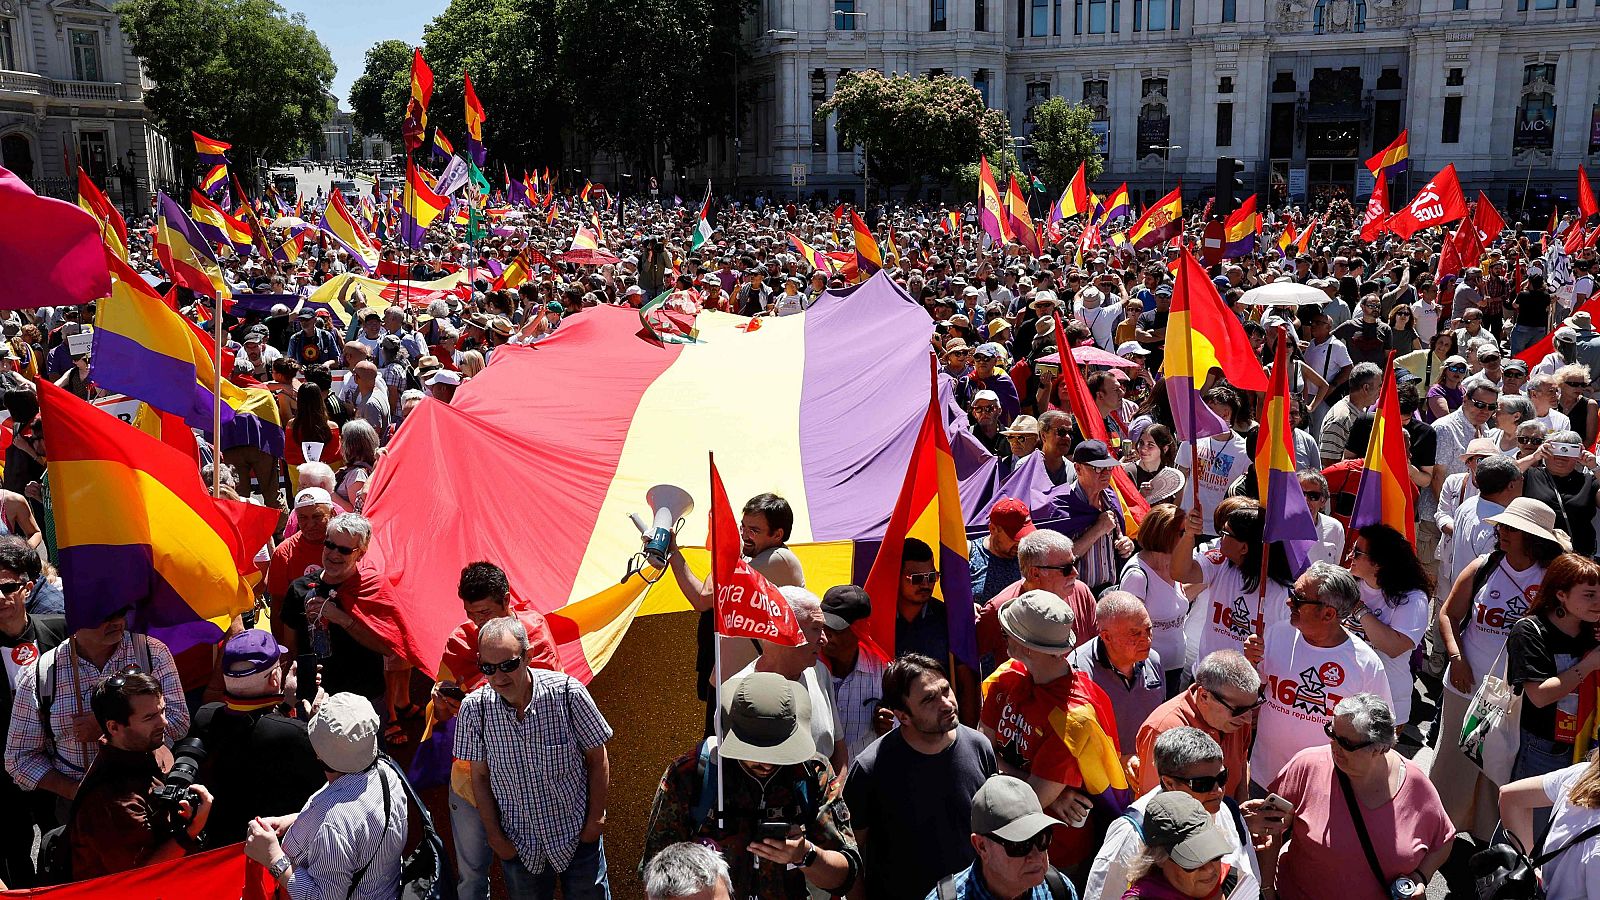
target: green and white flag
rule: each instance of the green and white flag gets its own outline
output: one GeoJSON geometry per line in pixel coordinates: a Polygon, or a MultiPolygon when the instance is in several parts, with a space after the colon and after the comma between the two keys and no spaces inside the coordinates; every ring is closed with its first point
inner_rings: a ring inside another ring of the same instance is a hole
{"type": "Polygon", "coordinates": [[[700,210],[699,219],[693,234],[691,251],[696,251],[709,241],[713,232],[713,228],[709,218],[711,197],[711,184],[708,179],[707,191],[700,210]]]}

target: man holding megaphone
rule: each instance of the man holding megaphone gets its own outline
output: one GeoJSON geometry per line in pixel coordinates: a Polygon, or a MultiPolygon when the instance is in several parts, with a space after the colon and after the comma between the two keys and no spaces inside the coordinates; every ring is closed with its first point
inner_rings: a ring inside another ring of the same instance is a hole
{"type": "MultiPolygon", "coordinates": [[[[794,525],[794,513],[787,500],[772,493],[763,493],[751,498],[743,507],[740,521],[741,553],[750,564],[776,586],[806,586],[798,557],[785,545],[794,525]]],[[[713,590],[710,584],[692,571],[674,540],[670,543],[669,564],[679,588],[701,614],[698,625],[698,644],[696,666],[698,696],[706,702],[705,735],[711,735],[718,686],[713,684],[714,654],[713,590]]],[[[760,651],[756,640],[721,637],[722,645],[723,673],[738,673],[756,659],[760,651]]]]}

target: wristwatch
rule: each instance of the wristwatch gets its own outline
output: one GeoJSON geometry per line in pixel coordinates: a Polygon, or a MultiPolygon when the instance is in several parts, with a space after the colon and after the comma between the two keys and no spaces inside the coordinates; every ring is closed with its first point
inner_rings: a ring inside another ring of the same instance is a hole
{"type": "Polygon", "coordinates": [[[280,856],[269,864],[268,869],[274,880],[280,879],[289,869],[291,865],[289,858],[286,856],[280,856]]]}
{"type": "Polygon", "coordinates": [[[797,864],[797,867],[803,869],[808,868],[816,862],[819,856],[819,852],[815,845],[808,844],[807,852],[797,864]]]}

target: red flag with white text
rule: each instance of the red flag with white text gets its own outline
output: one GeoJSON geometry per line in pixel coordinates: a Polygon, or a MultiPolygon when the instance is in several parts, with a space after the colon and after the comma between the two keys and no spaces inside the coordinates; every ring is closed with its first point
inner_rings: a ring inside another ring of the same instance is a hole
{"type": "Polygon", "coordinates": [[[1383,232],[1385,223],[1389,216],[1386,172],[1380,170],[1377,176],[1372,194],[1369,198],[1360,230],[1361,239],[1369,242],[1374,241],[1383,232]]]}
{"type": "Polygon", "coordinates": [[[1389,221],[1387,229],[1405,240],[1410,240],[1417,232],[1426,228],[1445,225],[1467,215],[1467,205],[1462,192],[1454,165],[1449,164],[1433,177],[1404,208],[1394,214],[1389,221]]]}
{"type": "Polygon", "coordinates": [[[799,646],[805,642],[792,609],[777,587],[742,557],[739,527],[713,458],[710,463],[711,504],[708,543],[712,558],[712,583],[715,591],[716,631],[723,636],[758,639],[789,646],[799,646]]]}

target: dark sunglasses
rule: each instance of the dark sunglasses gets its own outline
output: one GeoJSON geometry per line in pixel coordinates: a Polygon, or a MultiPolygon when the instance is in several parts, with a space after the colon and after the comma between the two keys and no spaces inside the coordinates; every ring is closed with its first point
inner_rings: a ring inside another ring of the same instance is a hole
{"type": "Polygon", "coordinates": [[[13,582],[6,582],[0,583],[0,595],[11,595],[27,587],[28,582],[22,581],[17,581],[13,582]]]}
{"type": "Polygon", "coordinates": [[[913,584],[920,585],[935,585],[938,581],[941,574],[937,571],[930,572],[915,573],[904,576],[905,579],[913,584]]]}
{"type": "Polygon", "coordinates": [[[1229,712],[1231,717],[1238,718],[1258,708],[1266,702],[1266,688],[1264,683],[1258,690],[1256,699],[1249,703],[1237,706],[1226,701],[1218,694],[1214,692],[1209,692],[1213,698],[1229,712]]]}
{"type": "Polygon", "coordinates": [[[1336,733],[1331,721],[1324,724],[1324,731],[1328,738],[1334,741],[1347,752],[1356,752],[1373,746],[1374,741],[1356,742],[1351,742],[1336,733]]]}
{"type": "Polygon", "coordinates": [[[1290,606],[1297,609],[1303,606],[1310,605],[1325,605],[1322,601],[1305,597],[1297,590],[1291,588],[1288,593],[1290,606]]]}
{"type": "Polygon", "coordinates": [[[1077,569],[1077,561],[1073,560],[1060,565],[1038,565],[1033,567],[1039,569],[1057,571],[1064,575],[1072,574],[1077,569]]]}
{"type": "Polygon", "coordinates": [[[350,555],[357,551],[360,547],[347,547],[330,540],[324,539],[323,546],[328,550],[333,551],[341,555],[350,555]]]}
{"type": "Polygon", "coordinates": [[[514,657],[499,663],[488,663],[480,661],[478,665],[479,672],[487,676],[492,676],[497,673],[511,673],[525,664],[521,658],[514,657]]]}
{"type": "Polygon", "coordinates": [[[1326,495],[1320,491],[1314,491],[1310,492],[1306,492],[1305,496],[1308,501],[1320,501],[1324,499],[1326,495]]]}
{"type": "Polygon", "coordinates": [[[1024,858],[1031,854],[1048,850],[1051,840],[1051,828],[1047,827],[1032,838],[1024,841],[1010,841],[994,835],[986,835],[989,839],[1002,847],[1007,855],[1012,858],[1024,858]]]}
{"type": "Polygon", "coordinates": [[[1563,381],[1564,384],[1569,387],[1581,389],[1589,388],[1590,382],[1586,381],[1563,381]]]}
{"type": "MultiPolygon", "coordinates": [[[[1545,440],[1540,437],[1531,437],[1525,436],[1516,438],[1516,442],[1520,445],[1527,446],[1540,446],[1545,440]]],[[[6,585],[0,584],[0,592],[5,592],[6,585]]]]}
{"type": "Polygon", "coordinates": [[[1467,401],[1474,407],[1481,410],[1489,410],[1497,408],[1495,403],[1479,401],[1475,399],[1467,401]]]}
{"type": "Polygon", "coordinates": [[[1213,776],[1201,776],[1190,778],[1174,775],[1169,777],[1188,786],[1193,793],[1203,794],[1223,790],[1229,774],[1224,767],[1219,773],[1213,776]]]}
{"type": "Polygon", "coordinates": [[[1054,431],[1054,435],[1058,438],[1069,438],[1072,433],[1070,429],[1064,428],[1056,428],[1054,431]]]}
{"type": "Polygon", "coordinates": [[[136,664],[131,664],[118,671],[118,673],[109,677],[106,681],[107,688],[112,691],[121,691],[130,676],[138,674],[143,674],[143,670],[136,664]]]}
{"type": "Polygon", "coordinates": [[[1468,367],[1463,365],[1453,365],[1445,367],[1445,372],[1460,373],[1464,373],[1468,371],[1468,367]]]}

